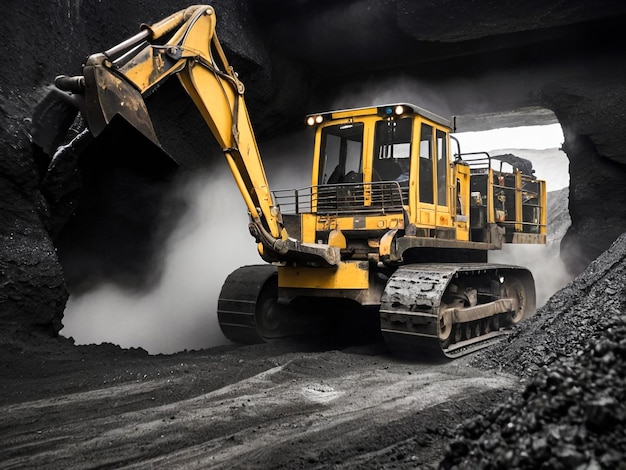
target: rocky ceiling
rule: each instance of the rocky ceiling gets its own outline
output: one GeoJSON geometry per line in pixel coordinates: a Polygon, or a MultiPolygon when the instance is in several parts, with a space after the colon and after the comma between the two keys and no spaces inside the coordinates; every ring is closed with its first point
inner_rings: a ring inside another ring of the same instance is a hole
{"type": "MultiPolygon", "coordinates": [[[[570,160],[570,212],[573,223],[563,241],[562,253],[572,272],[578,272],[626,230],[626,161],[624,120],[626,116],[626,54],[620,37],[626,23],[626,4],[620,0],[588,1],[546,1],[440,0],[436,1],[379,0],[332,1],[328,0],[217,0],[212,3],[218,15],[218,34],[247,89],[247,99],[258,137],[263,141],[301,129],[303,114],[337,107],[360,106],[395,101],[413,102],[445,116],[459,115],[458,130],[477,130],[509,125],[561,122],[565,137],[563,147],[570,160]]],[[[5,26],[0,32],[4,58],[0,84],[0,237],[0,266],[6,278],[0,301],[12,306],[7,316],[26,310],[37,312],[32,322],[46,325],[50,320],[36,316],[51,304],[62,311],[66,295],[50,232],[49,208],[39,189],[39,173],[29,142],[29,117],[55,75],[79,73],[82,60],[90,53],[101,51],[134,34],[141,23],[156,21],[189,4],[178,0],[130,1],[123,0],[54,2],[35,0],[16,6],[4,1],[0,7],[5,26]]],[[[181,118],[173,130],[192,153],[206,144],[193,136],[188,120],[181,118]]],[[[65,242],[71,245],[81,243],[77,232],[65,242]]],[[[167,105],[160,111],[172,114],[167,105]]]]}

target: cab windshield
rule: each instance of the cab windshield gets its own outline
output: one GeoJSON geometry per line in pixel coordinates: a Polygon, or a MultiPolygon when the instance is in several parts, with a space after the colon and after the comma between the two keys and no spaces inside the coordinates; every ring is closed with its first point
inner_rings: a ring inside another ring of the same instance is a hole
{"type": "Polygon", "coordinates": [[[409,118],[397,120],[386,120],[377,122],[375,130],[375,149],[373,163],[373,170],[372,181],[395,181],[408,183],[410,164],[412,129],[412,124],[413,120],[409,118]]]}
{"type": "Polygon", "coordinates": [[[319,185],[356,182],[362,181],[362,160],[364,128],[363,123],[351,123],[325,127],[322,131],[319,166],[319,185]]]}

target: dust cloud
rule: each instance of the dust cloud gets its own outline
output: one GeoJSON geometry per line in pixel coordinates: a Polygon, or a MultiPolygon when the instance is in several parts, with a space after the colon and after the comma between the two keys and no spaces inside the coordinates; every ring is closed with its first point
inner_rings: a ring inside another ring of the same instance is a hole
{"type": "Polygon", "coordinates": [[[197,178],[184,189],[190,208],[164,248],[163,273],[156,288],[149,292],[135,293],[126,291],[115,285],[104,285],[83,295],[70,297],[64,315],[62,335],[74,337],[78,344],[109,342],[125,347],[142,347],[150,353],[171,353],[187,349],[198,349],[228,343],[218,326],[216,310],[219,293],[225,277],[241,265],[263,263],[256,250],[256,244],[247,230],[248,218],[245,205],[225,165],[216,172],[197,178]]]}
{"type": "Polygon", "coordinates": [[[565,286],[570,281],[572,277],[567,271],[559,256],[555,256],[553,251],[548,246],[542,245],[522,245],[504,244],[502,251],[491,251],[489,254],[489,262],[521,266],[531,271],[533,275],[535,283],[537,300],[537,308],[541,307],[556,292],[565,286]]]}
{"type": "MultiPolygon", "coordinates": [[[[248,214],[241,195],[226,164],[214,165],[212,172],[196,178],[183,188],[183,192],[189,208],[179,225],[169,238],[164,250],[162,275],[156,288],[146,292],[130,292],[112,284],[104,284],[84,294],[70,297],[64,314],[62,335],[74,338],[77,344],[110,342],[126,348],[139,346],[152,354],[167,354],[185,350],[205,348],[230,343],[221,332],[217,319],[216,308],[220,290],[226,277],[240,266],[264,263],[257,251],[255,242],[248,232],[248,214]]],[[[271,190],[301,187],[310,185],[311,158],[314,136],[309,132],[302,132],[260,145],[271,190]]]]}

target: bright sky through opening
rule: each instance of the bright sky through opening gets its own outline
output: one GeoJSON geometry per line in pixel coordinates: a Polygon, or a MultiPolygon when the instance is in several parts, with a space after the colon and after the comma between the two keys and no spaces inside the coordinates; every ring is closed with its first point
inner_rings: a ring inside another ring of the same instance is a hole
{"type": "Polygon", "coordinates": [[[560,148],[564,141],[564,137],[560,124],[557,123],[548,125],[526,126],[511,128],[503,128],[484,131],[455,133],[454,135],[460,140],[461,150],[464,153],[482,151],[488,151],[500,149],[540,149],[560,148]]]}

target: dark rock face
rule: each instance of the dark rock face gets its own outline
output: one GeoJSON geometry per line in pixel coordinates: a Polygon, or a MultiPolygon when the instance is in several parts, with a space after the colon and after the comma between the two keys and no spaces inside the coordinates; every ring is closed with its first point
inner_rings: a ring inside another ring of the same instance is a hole
{"type": "Polygon", "coordinates": [[[599,256],[624,230],[624,213],[620,208],[626,204],[626,191],[616,191],[623,183],[626,173],[626,166],[620,164],[599,155],[589,137],[568,132],[568,128],[564,126],[565,141],[563,148],[570,158],[570,171],[572,175],[570,182],[570,196],[576,203],[570,203],[570,214],[573,225],[561,241],[562,258],[572,272],[582,272],[589,263],[589,258],[599,256]],[[594,214],[603,214],[603,220],[588,216],[594,214]]]}
{"type": "Polygon", "coordinates": [[[4,330],[12,331],[24,326],[30,329],[42,329],[54,336],[61,328],[61,317],[68,295],[64,287],[62,271],[55,248],[44,224],[46,217],[46,208],[44,200],[37,188],[38,176],[35,165],[28,159],[23,158],[27,151],[27,140],[18,132],[18,126],[12,126],[4,129],[12,133],[10,141],[5,134],[0,137],[0,319],[4,330]]]}
{"type": "MultiPolygon", "coordinates": [[[[422,4],[405,0],[335,2],[270,0],[263,2],[215,1],[219,34],[229,59],[246,85],[248,105],[259,139],[267,139],[298,128],[305,113],[341,106],[361,106],[383,101],[412,101],[443,115],[469,115],[510,112],[535,107],[553,110],[566,132],[564,147],[571,161],[570,210],[573,222],[561,250],[573,272],[579,272],[626,229],[626,207],[621,186],[624,175],[626,137],[623,122],[626,111],[626,62],[620,36],[626,17],[626,4],[616,1],[548,5],[538,1],[519,3],[481,0],[468,3],[448,1],[422,4]]],[[[28,324],[48,324],[57,332],[67,294],[50,232],[55,232],[53,210],[38,188],[47,163],[35,159],[28,143],[28,120],[50,81],[58,74],[80,73],[80,64],[88,54],[105,49],[137,32],[138,24],[154,22],[189,4],[182,1],[129,3],[119,0],[65,4],[36,0],[15,8],[6,1],[0,9],[8,27],[0,30],[0,38],[13,59],[0,76],[0,138],[3,148],[0,172],[2,254],[0,258],[3,318],[28,324]]],[[[155,107],[174,120],[167,145],[184,148],[187,158],[182,171],[206,170],[207,131],[199,119],[187,119],[188,104],[173,110],[167,106],[155,107]]],[[[71,236],[55,243],[66,255],[75,245],[71,236]]],[[[474,120],[477,126],[490,129],[498,123],[474,120]]],[[[110,238],[108,251],[118,249],[110,238]]]]}

